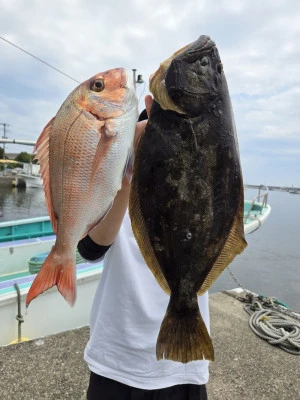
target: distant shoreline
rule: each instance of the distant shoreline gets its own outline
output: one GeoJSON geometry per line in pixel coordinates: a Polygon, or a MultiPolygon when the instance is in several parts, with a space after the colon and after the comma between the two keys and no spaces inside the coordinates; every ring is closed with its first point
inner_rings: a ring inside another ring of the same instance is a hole
{"type": "MultiPolygon", "coordinates": [[[[276,191],[287,192],[295,194],[300,194],[300,187],[276,186],[271,186],[267,185],[268,189],[271,191],[276,191]]],[[[9,175],[7,176],[0,176],[0,187],[11,187],[13,186],[13,182],[17,176],[13,175],[9,175]]],[[[262,189],[266,187],[266,185],[260,185],[244,184],[244,188],[249,189],[257,189],[262,188],[262,189]]]]}

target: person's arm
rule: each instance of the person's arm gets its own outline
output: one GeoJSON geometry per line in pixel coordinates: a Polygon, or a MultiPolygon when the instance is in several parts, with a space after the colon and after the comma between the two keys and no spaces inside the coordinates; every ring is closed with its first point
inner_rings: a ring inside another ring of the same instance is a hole
{"type": "MultiPolygon", "coordinates": [[[[99,257],[102,256],[109,247],[114,241],[118,233],[122,223],[126,210],[128,206],[130,189],[130,184],[126,175],[123,179],[122,186],[115,198],[112,207],[104,219],[94,228],[89,232],[88,237],[82,239],[79,244],[78,249],[82,256],[85,257],[84,251],[83,247],[87,244],[89,248],[97,254],[97,244],[99,247],[99,257]]],[[[136,148],[139,140],[142,134],[144,133],[147,122],[146,120],[137,123],[136,128],[134,142],[134,151],[136,148]]],[[[153,101],[152,97],[149,95],[145,97],[145,103],[148,115],[149,115],[153,101]]]]}
{"type": "Polygon", "coordinates": [[[105,218],[94,228],[79,242],[77,248],[81,256],[85,259],[91,261],[95,261],[103,257],[113,242],[120,228],[128,203],[130,186],[126,177],[124,177],[121,190],[117,194],[114,200],[112,207],[105,218]]]}
{"type": "Polygon", "coordinates": [[[108,246],[112,244],[120,229],[126,210],[128,206],[130,189],[130,185],[126,177],[124,177],[121,190],[116,194],[112,207],[105,218],[96,227],[92,229],[89,233],[90,238],[96,243],[103,246],[108,246]]]}

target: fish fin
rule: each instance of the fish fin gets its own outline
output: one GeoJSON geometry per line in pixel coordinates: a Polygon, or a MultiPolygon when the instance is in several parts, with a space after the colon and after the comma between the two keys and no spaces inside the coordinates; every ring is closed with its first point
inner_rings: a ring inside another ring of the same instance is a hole
{"type": "Polygon", "coordinates": [[[147,229],[142,215],[141,210],[137,187],[137,179],[135,174],[133,174],[131,185],[130,195],[129,202],[129,213],[131,221],[132,229],[140,250],[146,263],[153,274],[158,283],[166,294],[170,295],[171,292],[168,284],[159,264],[147,233],[147,229]]]}
{"type": "Polygon", "coordinates": [[[54,211],[51,198],[50,182],[49,163],[49,137],[50,133],[55,117],[53,117],[48,123],[43,130],[38,139],[34,148],[35,158],[38,162],[40,166],[40,172],[42,177],[46,204],[49,216],[52,224],[53,230],[56,235],[57,231],[57,223],[58,225],[57,217],[54,211]]]}
{"type": "Polygon", "coordinates": [[[127,158],[124,169],[123,177],[127,176],[126,177],[130,183],[132,179],[133,170],[134,160],[134,156],[133,147],[132,147],[129,152],[127,158]]]}
{"type": "Polygon", "coordinates": [[[200,313],[196,295],[193,302],[193,307],[187,307],[183,310],[178,311],[178,302],[171,293],[169,305],[161,325],[156,346],[156,354],[157,360],[163,359],[167,359],[183,363],[186,363],[195,360],[200,360],[204,359],[214,361],[214,351],[212,342],[203,319],[200,313]]]}
{"type": "Polygon", "coordinates": [[[244,210],[244,206],[243,195],[241,197],[237,213],[227,239],[223,248],[221,252],[209,273],[200,288],[197,294],[201,295],[207,291],[218,277],[224,270],[233,260],[237,255],[242,253],[245,248],[247,247],[247,243],[245,239],[244,231],[243,216],[244,210]]]}
{"type": "Polygon", "coordinates": [[[113,122],[107,121],[101,126],[100,130],[101,134],[94,157],[92,164],[91,174],[90,181],[90,187],[92,187],[95,175],[99,168],[109,151],[112,144],[115,140],[118,132],[114,128],[113,122]]]}
{"type": "Polygon", "coordinates": [[[59,291],[69,304],[73,306],[76,299],[76,276],[75,269],[76,263],[75,258],[60,257],[54,246],[34,280],[30,288],[26,298],[26,307],[28,307],[29,303],[40,294],[52,287],[56,285],[59,291]]]}
{"type": "Polygon", "coordinates": [[[170,65],[173,59],[181,53],[185,51],[189,45],[187,45],[177,51],[171,56],[163,62],[160,65],[159,69],[155,73],[151,75],[149,81],[150,87],[150,91],[153,95],[155,100],[159,103],[162,109],[167,110],[172,110],[181,114],[186,113],[177,106],[170,98],[164,84],[162,85],[166,75],[166,72],[170,65]]]}

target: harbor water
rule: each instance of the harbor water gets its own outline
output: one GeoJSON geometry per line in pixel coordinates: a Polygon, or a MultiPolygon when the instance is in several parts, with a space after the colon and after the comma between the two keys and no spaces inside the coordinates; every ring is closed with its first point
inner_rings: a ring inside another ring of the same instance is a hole
{"type": "MultiPolygon", "coordinates": [[[[244,288],[269,297],[273,296],[296,311],[300,311],[300,195],[292,194],[286,192],[270,191],[268,202],[272,208],[271,215],[260,229],[246,236],[248,246],[242,255],[238,256],[229,267],[235,278],[236,282],[229,271],[225,270],[211,288],[210,293],[231,289],[240,285],[244,288]]],[[[0,188],[0,221],[6,221],[48,215],[45,203],[44,192],[40,189],[22,189],[0,188]]],[[[247,189],[245,193],[245,199],[252,200],[257,195],[257,190],[247,189]]]]}

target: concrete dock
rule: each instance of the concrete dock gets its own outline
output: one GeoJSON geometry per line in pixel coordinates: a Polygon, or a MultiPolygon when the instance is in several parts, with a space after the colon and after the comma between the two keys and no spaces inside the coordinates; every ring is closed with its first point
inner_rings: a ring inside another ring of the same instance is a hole
{"type": "MultiPolygon", "coordinates": [[[[210,365],[210,380],[207,386],[209,400],[300,400],[300,357],[289,354],[259,338],[251,331],[248,325],[249,316],[243,309],[243,304],[234,298],[222,293],[210,294],[211,331],[215,352],[215,362],[210,365]]],[[[88,383],[89,372],[83,360],[83,351],[89,335],[89,327],[83,327],[78,329],[14,345],[0,347],[0,400],[84,400],[88,383]]]]}

